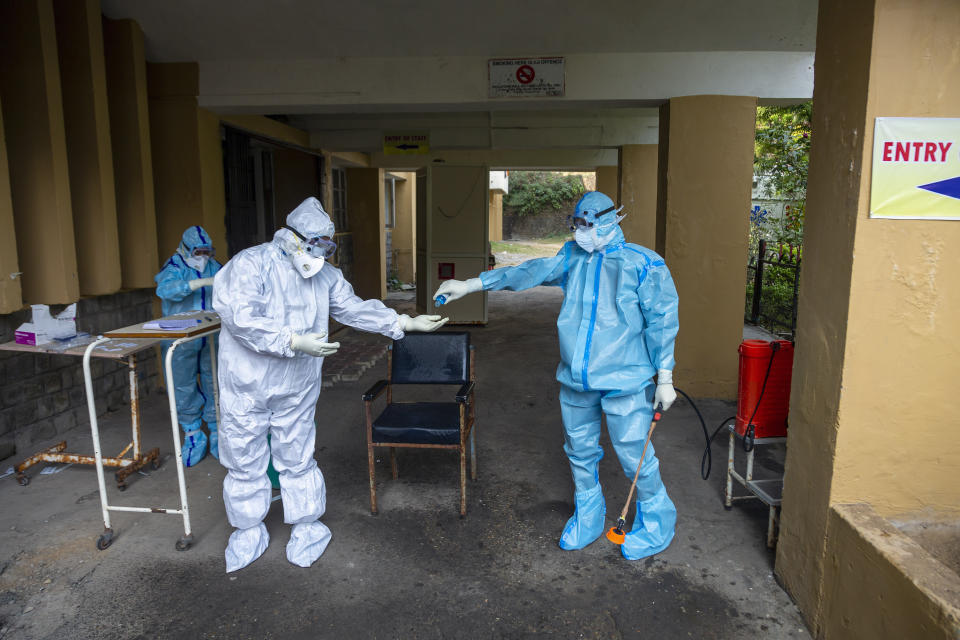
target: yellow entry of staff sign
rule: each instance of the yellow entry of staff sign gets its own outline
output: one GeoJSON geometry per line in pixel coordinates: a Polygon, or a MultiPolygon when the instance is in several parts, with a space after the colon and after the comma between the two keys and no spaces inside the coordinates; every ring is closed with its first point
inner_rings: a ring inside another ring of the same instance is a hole
{"type": "Polygon", "coordinates": [[[406,133],[385,133],[383,137],[383,153],[387,155],[412,155],[425,154],[429,152],[429,134],[426,132],[411,132],[406,133]]]}
{"type": "Polygon", "coordinates": [[[870,217],[877,218],[951,220],[960,220],[960,118],[910,118],[888,117],[876,119],[874,138],[871,186],[870,217]]]}

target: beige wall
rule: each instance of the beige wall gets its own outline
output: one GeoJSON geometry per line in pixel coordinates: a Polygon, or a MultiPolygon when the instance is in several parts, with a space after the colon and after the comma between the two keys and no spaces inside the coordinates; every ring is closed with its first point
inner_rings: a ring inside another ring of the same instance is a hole
{"type": "Polygon", "coordinates": [[[197,109],[199,161],[201,180],[201,203],[203,220],[202,225],[209,234],[218,253],[217,257],[221,263],[225,263],[227,259],[226,220],[226,201],[223,162],[223,156],[219,116],[205,109],[197,109]]]}
{"type": "Polygon", "coordinates": [[[405,179],[396,181],[396,220],[392,235],[392,248],[396,255],[396,265],[397,275],[400,281],[406,283],[415,282],[416,229],[416,174],[411,172],[406,173],[392,172],[397,176],[405,179]]]}
{"type": "MultiPolygon", "coordinates": [[[[662,243],[658,237],[657,247],[673,276],[679,295],[680,331],[676,345],[676,384],[695,397],[734,398],[737,392],[738,347],[742,339],[744,282],[747,259],[748,221],[752,179],[756,98],[732,96],[692,96],[672,99],[665,107],[667,126],[660,129],[661,145],[666,146],[666,160],[658,163],[660,178],[657,224],[662,226],[662,243]]],[[[627,185],[628,171],[622,168],[621,177],[627,185]]],[[[622,189],[625,203],[629,202],[626,188],[622,189]]],[[[652,185],[642,193],[647,198],[652,185]]]]}
{"type": "Polygon", "coordinates": [[[25,302],[51,304],[75,302],[79,297],[79,290],[60,79],[53,8],[51,0],[38,0],[30,2],[0,2],[0,92],[3,96],[4,122],[19,262],[22,272],[22,292],[25,302]]]}
{"type": "Polygon", "coordinates": [[[298,150],[283,148],[273,149],[274,175],[274,188],[277,222],[282,224],[288,214],[306,198],[311,196],[319,198],[319,159],[315,156],[298,150]]]}
{"type": "Polygon", "coordinates": [[[147,76],[150,95],[150,134],[153,151],[153,171],[157,208],[157,229],[158,247],[161,264],[175,251],[186,228],[196,224],[203,225],[221,254],[221,260],[226,257],[226,223],[224,218],[225,204],[219,118],[211,112],[197,108],[197,65],[193,63],[147,64],[147,76]]]}
{"type": "Polygon", "coordinates": [[[955,383],[958,371],[955,354],[960,352],[960,256],[954,249],[960,242],[960,229],[955,222],[881,220],[868,218],[873,129],[875,116],[956,117],[960,88],[955,81],[960,48],[960,6],[950,0],[862,0],[820,5],[812,151],[806,217],[806,235],[792,396],[782,524],[776,571],[816,631],[822,624],[825,556],[835,552],[835,541],[828,538],[827,514],[832,503],[868,501],[881,516],[923,510],[956,515],[960,510],[960,442],[956,437],[955,383]]]}
{"type": "Polygon", "coordinates": [[[827,640],[874,640],[878,639],[943,640],[955,639],[960,631],[960,577],[934,558],[916,542],[903,534],[866,504],[850,504],[831,507],[828,518],[827,538],[830,542],[825,567],[822,620],[819,626],[819,636],[827,640]]]}
{"type": "MultiPolygon", "coordinates": [[[[623,214],[627,216],[621,223],[621,227],[628,241],[653,249],[656,245],[658,158],[658,145],[626,145],[621,148],[619,174],[620,183],[615,187],[620,199],[606,191],[615,201],[624,206],[623,214]]],[[[611,175],[613,167],[606,167],[604,171],[608,189],[611,175]]],[[[598,181],[602,173],[598,170],[598,181]]]]}
{"type": "MultiPolygon", "coordinates": [[[[596,180],[597,190],[607,195],[617,203],[621,203],[620,186],[620,166],[603,166],[596,169],[596,180]]],[[[654,188],[657,183],[654,182],[654,188]]],[[[655,174],[654,179],[657,179],[655,174]]]]}
{"type": "Polygon", "coordinates": [[[489,200],[488,205],[489,215],[488,232],[490,241],[503,241],[503,194],[499,192],[489,191],[489,200]]]}
{"type": "Polygon", "coordinates": [[[384,206],[383,180],[383,169],[347,169],[347,196],[349,223],[353,238],[353,286],[357,295],[363,298],[384,298],[386,294],[386,262],[385,231],[383,214],[384,206]]]}
{"type": "Polygon", "coordinates": [[[128,20],[104,20],[103,29],[112,149],[122,281],[122,288],[153,287],[158,263],[157,228],[148,106],[146,67],[143,32],[135,22],[128,20]]]}
{"type": "Polygon", "coordinates": [[[62,88],[71,195],[80,289],[82,295],[102,295],[116,292],[121,287],[121,278],[113,163],[100,6],[98,0],[54,0],[58,55],[62,88]]]}
{"type": "Polygon", "coordinates": [[[0,314],[10,313],[21,308],[23,304],[22,299],[20,277],[13,275],[19,273],[15,228],[11,197],[9,175],[9,169],[3,125],[2,106],[0,104],[0,314]]]}

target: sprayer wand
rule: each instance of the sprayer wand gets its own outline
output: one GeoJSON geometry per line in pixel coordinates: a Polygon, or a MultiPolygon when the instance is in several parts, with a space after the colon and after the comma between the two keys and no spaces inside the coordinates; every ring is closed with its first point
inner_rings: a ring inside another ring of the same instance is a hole
{"type": "Polygon", "coordinates": [[[606,535],[609,540],[616,544],[623,544],[625,537],[625,533],[623,529],[633,494],[645,456],[646,451],[657,423],[663,415],[659,412],[655,412],[645,441],[639,463],[624,506],[619,517],[617,525],[609,530],[606,535]]]}

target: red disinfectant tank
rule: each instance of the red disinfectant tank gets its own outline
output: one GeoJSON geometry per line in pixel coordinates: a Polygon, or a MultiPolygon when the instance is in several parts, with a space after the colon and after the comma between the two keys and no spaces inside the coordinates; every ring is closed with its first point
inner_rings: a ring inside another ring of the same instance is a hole
{"type": "Polygon", "coordinates": [[[754,424],[753,438],[786,437],[794,347],[791,342],[782,340],[769,342],[762,340],[744,340],[739,347],[738,405],[735,431],[741,436],[747,435],[749,424],[754,424]]]}

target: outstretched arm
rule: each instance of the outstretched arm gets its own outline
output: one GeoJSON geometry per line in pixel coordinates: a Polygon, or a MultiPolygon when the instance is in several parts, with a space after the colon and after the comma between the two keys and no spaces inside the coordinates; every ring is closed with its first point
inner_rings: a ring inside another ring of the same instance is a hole
{"type": "Polygon", "coordinates": [[[515,266],[505,267],[483,272],[479,276],[465,281],[451,280],[444,281],[437,290],[433,297],[435,301],[443,295],[445,303],[457,299],[469,293],[482,290],[506,290],[519,291],[542,285],[558,286],[562,284],[567,269],[570,247],[568,242],[556,256],[529,260],[515,266]]]}

